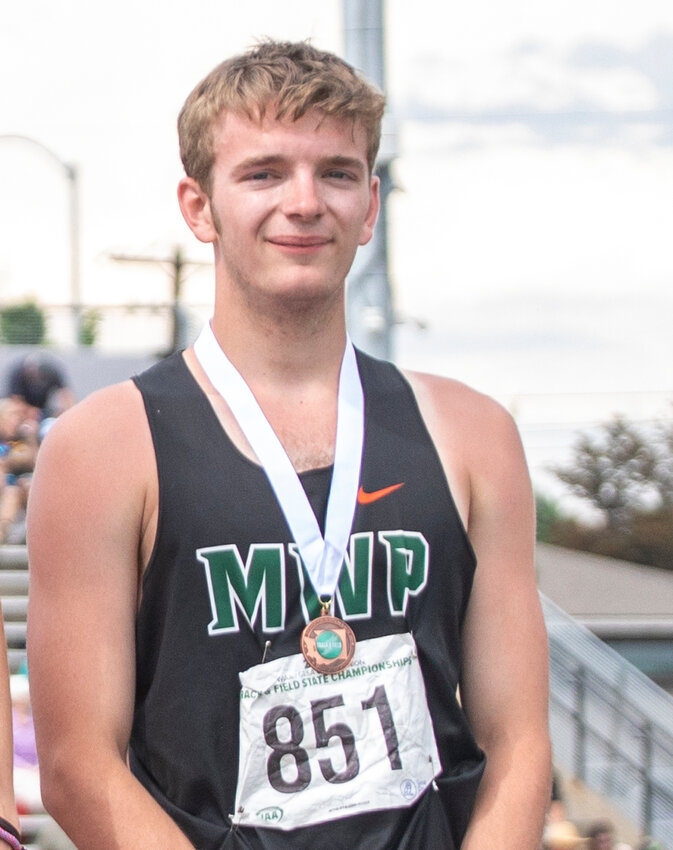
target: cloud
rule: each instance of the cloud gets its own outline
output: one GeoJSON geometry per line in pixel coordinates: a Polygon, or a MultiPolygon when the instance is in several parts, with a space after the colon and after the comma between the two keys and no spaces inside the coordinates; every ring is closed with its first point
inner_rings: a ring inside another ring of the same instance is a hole
{"type": "MultiPolygon", "coordinates": [[[[528,39],[499,54],[452,61],[439,53],[427,53],[419,58],[419,72],[425,83],[421,88],[403,90],[393,106],[399,118],[491,129],[500,126],[521,126],[545,144],[574,143],[588,144],[648,142],[663,145],[673,145],[673,32],[661,31],[638,46],[624,47],[608,41],[590,40],[568,47],[528,39]]],[[[469,144],[477,144],[472,132],[469,144]]]]}

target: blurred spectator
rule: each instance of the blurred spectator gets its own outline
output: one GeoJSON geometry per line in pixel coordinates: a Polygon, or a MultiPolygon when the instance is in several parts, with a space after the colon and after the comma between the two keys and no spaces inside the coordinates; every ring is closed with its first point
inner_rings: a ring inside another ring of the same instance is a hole
{"type": "MultiPolygon", "coordinates": [[[[13,773],[13,784],[15,800],[9,808],[9,813],[14,823],[18,820],[16,813],[23,814],[44,813],[44,807],[41,799],[38,761],[29,689],[28,676],[24,671],[9,677],[11,700],[14,762],[13,773]]],[[[43,850],[78,850],[56,823],[49,819],[38,830],[36,846],[43,850]]]]}
{"type": "Polygon", "coordinates": [[[24,403],[29,409],[33,417],[38,421],[59,416],[65,409],[72,406],[75,400],[72,392],[69,388],[61,365],[50,355],[42,351],[29,353],[11,365],[8,377],[8,395],[24,403]]]}
{"type": "Polygon", "coordinates": [[[38,448],[37,423],[33,420],[23,420],[25,406],[20,402],[12,398],[0,399],[0,543],[8,542],[13,525],[26,505],[30,483],[38,448]]]}
{"type": "Polygon", "coordinates": [[[662,844],[648,836],[646,836],[643,840],[639,846],[638,850],[665,850],[662,844]]]}
{"type": "Polygon", "coordinates": [[[587,836],[589,840],[588,845],[589,850],[633,850],[629,845],[615,841],[615,830],[613,824],[608,820],[597,820],[590,825],[587,831],[587,836]]]}
{"type": "MultiPolygon", "coordinates": [[[[26,673],[18,673],[10,677],[10,687],[12,706],[12,722],[14,745],[14,787],[17,811],[21,814],[43,813],[44,808],[41,798],[39,776],[39,771],[28,679],[26,673]]],[[[57,825],[49,818],[37,833],[37,846],[42,850],[78,850],[57,825]]]]}
{"type": "Polygon", "coordinates": [[[20,814],[24,814],[43,811],[40,792],[38,761],[27,674],[18,673],[10,676],[10,688],[12,704],[12,720],[14,743],[14,785],[17,807],[20,814]]]}
{"type": "Polygon", "coordinates": [[[544,850],[574,850],[588,847],[586,840],[581,836],[577,828],[572,822],[565,820],[559,820],[548,823],[543,834],[543,846],[544,850]]]}

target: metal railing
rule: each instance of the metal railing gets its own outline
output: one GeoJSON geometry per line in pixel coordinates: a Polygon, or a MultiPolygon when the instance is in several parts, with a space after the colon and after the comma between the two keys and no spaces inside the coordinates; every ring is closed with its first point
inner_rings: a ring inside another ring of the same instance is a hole
{"type": "Polygon", "coordinates": [[[549,638],[550,660],[550,724],[555,761],[594,791],[610,801],[645,834],[651,835],[673,848],[673,698],[618,654],[546,598],[542,597],[549,638]]]}

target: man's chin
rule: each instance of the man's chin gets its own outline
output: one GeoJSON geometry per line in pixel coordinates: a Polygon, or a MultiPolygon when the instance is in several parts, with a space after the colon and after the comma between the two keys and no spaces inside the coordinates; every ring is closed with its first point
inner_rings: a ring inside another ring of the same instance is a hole
{"type": "Polygon", "coordinates": [[[257,308],[266,312],[298,314],[297,316],[312,312],[319,311],[342,305],[344,300],[344,284],[312,279],[299,280],[295,279],[286,283],[280,283],[257,292],[257,297],[251,293],[251,300],[257,308]]]}

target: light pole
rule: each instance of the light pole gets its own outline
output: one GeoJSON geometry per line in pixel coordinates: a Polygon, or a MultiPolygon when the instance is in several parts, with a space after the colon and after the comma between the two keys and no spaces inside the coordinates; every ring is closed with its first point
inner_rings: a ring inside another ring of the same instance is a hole
{"type": "MultiPolygon", "coordinates": [[[[394,130],[390,116],[385,114],[381,144],[376,172],[381,181],[381,207],[377,226],[369,244],[359,249],[349,277],[348,286],[347,312],[349,331],[355,344],[374,356],[385,359],[392,359],[392,327],[394,323],[394,312],[391,288],[389,279],[387,233],[388,226],[387,205],[388,197],[393,188],[391,164],[396,154],[394,130]]],[[[383,0],[343,0],[344,28],[344,51],[346,61],[362,72],[383,91],[385,87],[385,72],[383,18],[383,0]]]]}
{"type": "Polygon", "coordinates": [[[2,134],[0,140],[14,140],[28,143],[40,149],[62,168],[68,181],[69,193],[69,221],[71,305],[75,346],[79,346],[81,342],[80,262],[79,236],[80,232],[79,211],[79,194],[78,173],[75,165],[65,162],[49,148],[40,142],[30,137],[18,134],[2,134]]]}

